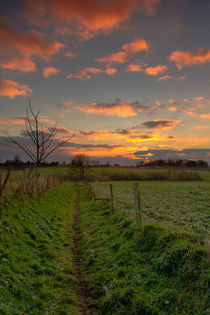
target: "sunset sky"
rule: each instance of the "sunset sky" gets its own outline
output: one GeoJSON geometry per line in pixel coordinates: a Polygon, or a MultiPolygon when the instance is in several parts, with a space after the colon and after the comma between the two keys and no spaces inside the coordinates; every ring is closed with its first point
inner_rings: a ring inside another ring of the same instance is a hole
{"type": "MultiPolygon", "coordinates": [[[[142,159],[175,158],[202,159],[210,162],[210,68],[210,0],[204,0],[34,0],[7,0],[0,3],[0,159],[12,158],[19,151],[5,145],[5,131],[24,143],[28,140],[24,133],[24,118],[29,99],[35,112],[40,109],[42,122],[47,133],[57,121],[57,138],[64,139],[74,135],[61,151],[52,156],[51,160],[70,161],[71,156],[80,153],[86,153],[92,158],[105,162],[127,164],[134,164],[142,159]]],[[[27,157],[21,153],[22,159],[27,157]]]]}

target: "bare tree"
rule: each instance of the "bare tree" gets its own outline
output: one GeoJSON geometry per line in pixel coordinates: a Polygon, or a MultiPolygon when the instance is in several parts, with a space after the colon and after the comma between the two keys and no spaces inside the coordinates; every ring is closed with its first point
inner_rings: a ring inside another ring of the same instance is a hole
{"type": "Polygon", "coordinates": [[[26,154],[36,166],[39,166],[41,162],[45,160],[54,152],[73,137],[73,135],[67,139],[63,141],[59,141],[55,138],[56,136],[56,124],[52,127],[48,128],[46,133],[40,117],[40,111],[37,112],[37,114],[34,113],[31,106],[30,101],[29,102],[29,109],[27,106],[26,108],[25,129],[25,133],[30,142],[28,145],[23,143],[6,133],[10,142],[20,149],[26,153],[26,154]]]}
{"type": "Polygon", "coordinates": [[[89,156],[88,156],[85,154],[79,154],[75,156],[74,156],[71,161],[71,165],[72,167],[77,169],[79,170],[80,178],[83,179],[84,179],[85,171],[86,168],[91,166],[91,162],[89,156]]]}

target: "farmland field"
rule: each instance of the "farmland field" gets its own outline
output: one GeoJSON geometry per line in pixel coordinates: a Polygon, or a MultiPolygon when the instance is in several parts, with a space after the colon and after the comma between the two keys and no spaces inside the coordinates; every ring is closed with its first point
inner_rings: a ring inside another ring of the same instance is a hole
{"type": "MultiPolygon", "coordinates": [[[[141,202],[143,214],[146,221],[150,218],[152,222],[162,223],[164,226],[172,225],[177,228],[186,230],[207,238],[208,229],[208,225],[210,218],[210,181],[188,182],[179,182],[140,181],[138,184],[141,198],[141,202]]],[[[125,211],[132,215],[135,215],[134,206],[133,182],[112,182],[114,196],[115,206],[121,210],[125,211]]],[[[96,195],[99,197],[109,197],[109,185],[105,182],[97,182],[95,185],[96,195]]]]}

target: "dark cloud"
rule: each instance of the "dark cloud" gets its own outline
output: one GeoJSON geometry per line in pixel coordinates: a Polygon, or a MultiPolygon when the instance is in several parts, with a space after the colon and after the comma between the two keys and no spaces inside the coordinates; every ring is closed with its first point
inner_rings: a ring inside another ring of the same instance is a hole
{"type": "Polygon", "coordinates": [[[55,130],[55,133],[67,134],[71,134],[71,133],[68,129],[64,128],[48,127],[46,128],[48,132],[49,131],[50,134],[53,130],[55,130]]]}
{"type": "Polygon", "coordinates": [[[180,124],[182,122],[179,120],[155,120],[151,121],[148,121],[143,123],[142,125],[147,128],[150,129],[171,129],[180,124]]]}
{"type": "Polygon", "coordinates": [[[140,159],[144,159],[145,158],[150,154],[149,159],[151,160],[164,159],[166,160],[171,158],[172,159],[190,159],[197,160],[202,159],[200,160],[210,161],[210,149],[205,148],[203,149],[185,149],[181,150],[167,149],[157,149],[153,150],[137,151],[133,154],[140,159]]]}

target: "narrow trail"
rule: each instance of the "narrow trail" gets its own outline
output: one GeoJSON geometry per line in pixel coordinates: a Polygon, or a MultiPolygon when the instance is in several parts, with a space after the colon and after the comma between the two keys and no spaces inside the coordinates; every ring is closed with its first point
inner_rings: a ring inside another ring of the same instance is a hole
{"type": "Polygon", "coordinates": [[[76,282],[78,286],[78,290],[77,294],[80,301],[79,314],[83,315],[87,315],[90,314],[90,301],[89,296],[90,296],[89,292],[88,285],[83,275],[82,270],[82,256],[80,248],[80,228],[79,207],[79,193],[78,191],[75,207],[75,213],[73,223],[73,262],[74,274],[76,282]]]}

